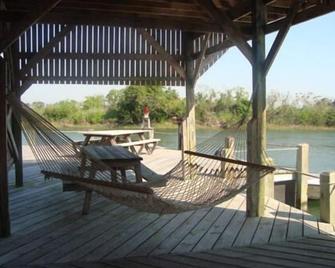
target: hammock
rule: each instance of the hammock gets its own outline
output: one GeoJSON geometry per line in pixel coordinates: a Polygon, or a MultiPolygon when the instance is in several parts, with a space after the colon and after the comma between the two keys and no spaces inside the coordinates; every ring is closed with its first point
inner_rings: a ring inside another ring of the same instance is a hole
{"type": "MultiPolygon", "coordinates": [[[[124,183],[121,178],[111,181],[111,168],[91,155],[85,155],[86,164],[84,169],[82,165],[83,152],[77,144],[32,109],[14,97],[9,96],[8,100],[13,109],[15,115],[20,123],[26,139],[45,177],[51,177],[75,183],[85,188],[103,195],[117,202],[139,210],[155,213],[173,213],[213,206],[231,198],[259,180],[268,173],[275,171],[272,167],[254,164],[242,160],[223,158],[216,147],[206,145],[205,150],[215,152],[211,154],[192,151],[186,152],[186,157],[173,168],[157,180],[146,178],[148,182],[138,183],[124,183]],[[247,172],[256,172],[261,175],[253,181],[247,180],[247,172]]],[[[147,174],[151,170],[145,167],[147,174]]]]}

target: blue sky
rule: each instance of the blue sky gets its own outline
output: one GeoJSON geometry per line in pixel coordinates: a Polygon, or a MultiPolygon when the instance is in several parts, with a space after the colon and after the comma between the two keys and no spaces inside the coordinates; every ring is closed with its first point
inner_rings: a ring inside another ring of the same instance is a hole
{"type": "MultiPolygon", "coordinates": [[[[317,96],[329,97],[335,100],[335,12],[292,27],[267,77],[267,86],[268,92],[275,91],[292,94],[301,93],[312,93],[317,96]]],[[[197,84],[197,90],[202,91],[210,89],[221,90],[239,86],[251,90],[251,66],[240,52],[236,48],[232,48],[210,69],[200,78],[197,84]]],[[[80,101],[89,95],[107,94],[109,90],[114,87],[109,86],[57,85],[34,85],[23,95],[23,101],[27,102],[38,101],[43,101],[47,103],[51,103],[65,99],[76,99],[80,101]]],[[[269,49],[276,34],[267,35],[267,49],[269,49]]],[[[184,88],[176,88],[180,95],[184,95],[184,88]]]]}

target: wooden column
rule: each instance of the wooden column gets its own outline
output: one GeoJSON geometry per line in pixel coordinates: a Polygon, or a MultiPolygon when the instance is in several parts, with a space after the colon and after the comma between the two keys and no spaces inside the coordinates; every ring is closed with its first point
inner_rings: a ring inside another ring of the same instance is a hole
{"type": "MultiPolygon", "coordinates": [[[[265,62],[265,35],[264,31],[265,27],[265,8],[263,0],[254,0],[252,13],[253,27],[252,52],[253,64],[252,63],[253,83],[253,101],[252,105],[253,109],[253,116],[248,125],[247,141],[248,145],[248,161],[259,164],[265,164],[265,161],[263,152],[266,148],[266,75],[264,70],[265,62]]],[[[248,172],[248,178],[249,182],[259,181],[247,189],[247,214],[249,217],[262,216],[264,213],[265,201],[265,184],[264,180],[258,180],[262,173],[258,171],[252,171],[248,172]]]]}
{"type": "MultiPolygon", "coordinates": [[[[225,145],[220,154],[222,157],[226,158],[235,159],[235,138],[230,136],[229,136],[225,138],[225,145]]],[[[229,170],[234,164],[223,161],[221,163],[221,176],[225,178],[225,174],[227,170],[229,174],[229,170]]]]}
{"type": "Polygon", "coordinates": [[[296,196],[296,206],[300,209],[306,211],[308,210],[308,179],[306,175],[303,175],[309,172],[309,145],[307,144],[299,144],[298,146],[297,157],[296,170],[297,168],[296,181],[296,187],[297,191],[296,196]]]}
{"type": "Polygon", "coordinates": [[[335,172],[323,172],[320,177],[320,219],[325,222],[333,224],[335,224],[335,172]]]}
{"type": "Polygon", "coordinates": [[[186,80],[186,114],[188,126],[187,127],[187,144],[184,144],[185,149],[190,150],[195,147],[196,143],[195,117],[195,95],[194,88],[195,84],[194,73],[194,66],[192,57],[193,47],[193,34],[191,33],[185,32],[183,36],[184,40],[183,41],[183,49],[185,58],[186,80]]]}
{"type": "Polygon", "coordinates": [[[8,183],[7,160],[7,126],[6,122],[7,118],[6,89],[6,70],[5,63],[4,59],[0,57],[0,152],[1,156],[0,161],[0,237],[6,237],[10,235],[10,222],[9,213],[8,190],[8,183]]]}
{"type": "MultiPolygon", "coordinates": [[[[274,198],[274,173],[272,172],[268,174],[267,174],[264,179],[265,181],[265,188],[264,195],[271,198],[274,198]]],[[[273,166],[274,163],[272,158],[268,157],[267,159],[267,163],[272,166],[273,166]]]]}
{"type": "Polygon", "coordinates": [[[15,116],[12,116],[12,130],[16,145],[17,151],[17,155],[15,161],[15,186],[18,187],[22,187],[23,185],[23,166],[22,147],[22,143],[21,128],[15,116]]]}

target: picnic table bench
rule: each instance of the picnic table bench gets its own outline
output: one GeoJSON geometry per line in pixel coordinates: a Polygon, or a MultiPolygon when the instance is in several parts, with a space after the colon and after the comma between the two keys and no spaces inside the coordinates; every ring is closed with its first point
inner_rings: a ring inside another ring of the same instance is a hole
{"type": "Polygon", "coordinates": [[[81,132],[85,137],[85,139],[81,145],[85,146],[92,143],[96,143],[116,145],[128,148],[134,153],[139,154],[145,149],[148,154],[152,153],[156,147],[160,139],[155,138],[151,138],[149,134],[150,134],[151,130],[146,129],[130,130],[117,130],[97,131],[81,132]],[[146,138],[146,133],[150,137],[146,138]],[[138,151],[135,147],[139,147],[138,151]],[[132,139],[136,136],[135,140],[132,139]]]}

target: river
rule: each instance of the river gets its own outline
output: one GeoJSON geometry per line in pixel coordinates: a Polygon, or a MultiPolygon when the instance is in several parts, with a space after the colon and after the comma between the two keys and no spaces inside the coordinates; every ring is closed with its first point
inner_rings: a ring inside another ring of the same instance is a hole
{"type": "MultiPolygon", "coordinates": [[[[331,171],[335,170],[335,131],[325,130],[300,130],[294,129],[290,130],[284,129],[286,130],[272,130],[268,131],[268,154],[273,158],[275,165],[295,168],[296,162],[296,146],[301,143],[306,143],[310,145],[310,153],[309,157],[310,161],[310,173],[320,173],[326,171],[331,171]]],[[[177,133],[176,129],[155,129],[155,137],[161,139],[160,146],[175,149],[177,148],[177,133]]],[[[204,129],[199,129],[197,132],[197,141],[200,143],[214,135],[218,132],[218,130],[204,129]]],[[[77,132],[65,132],[68,136],[75,140],[82,140],[83,138],[81,134],[77,132]]],[[[230,133],[227,130],[227,135],[230,133]]]]}

